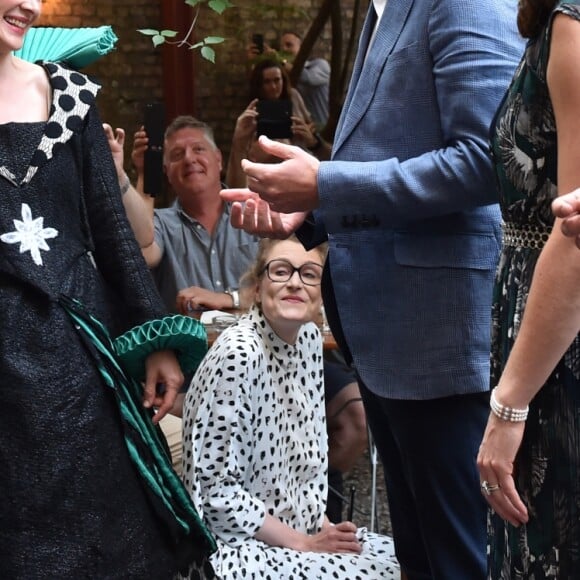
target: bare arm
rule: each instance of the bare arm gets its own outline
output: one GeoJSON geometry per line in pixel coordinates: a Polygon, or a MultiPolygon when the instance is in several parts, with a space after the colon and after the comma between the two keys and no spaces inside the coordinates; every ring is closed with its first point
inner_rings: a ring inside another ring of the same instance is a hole
{"type": "Polygon", "coordinates": [[[143,126],[142,126],[134,133],[133,146],[131,153],[131,159],[134,167],[137,173],[137,181],[135,187],[139,193],[144,193],[144,155],[148,145],[148,138],[143,126]]]}
{"type": "Polygon", "coordinates": [[[151,244],[142,247],[142,253],[149,268],[155,268],[159,263],[162,257],[162,251],[154,240],[154,198],[148,195],[144,191],[144,154],[148,144],[147,134],[142,126],[134,135],[133,144],[131,155],[132,162],[137,172],[137,181],[135,186],[129,193],[133,194],[130,201],[134,204],[131,211],[138,212],[144,228],[147,223],[147,227],[151,229],[151,244]],[[139,200],[146,200],[146,206],[139,200]]]}
{"type": "Polygon", "coordinates": [[[153,244],[154,238],[153,218],[154,200],[149,196],[139,193],[132,185],[124,169],[124,153],[125,131],[120,128],[113,130],[109,124],[102,124],[114,161],[120,188],[123,196],[123,204],[133,232],[141,248],[147,248],[153,244]]]}
{"type": "Polygon", "coordinates": [[[141,248],[142,254],[149,268],[153,268],[157,266],[161,260],[162,254],[161,250],[154,240],[154,198],[138,191],[130,184],[123,199],[129,221],[141,248]]]}
{"type": "MultiPolygon", "coordinates": [[[[541,388],[578,333],[580,326],[580,293],[577,288],[580,277],[580,264],[573,238],[564,237],[560,227],[561,222],[557,219],[551,235],[538,260],[519,332],[498,386],[496,396],[500,403],[515,408],[524,408],[541,388]]],[[[555,115],[558,139],[558,185],[561,193],[569,192],[580,185],[580,168],[577,162],[577,152],[580,147],[580,120],[577,113],[580,106],[580,72],[575,65],[580,57],[580,23],[562,14],[554,18],[553,33],[547,79],[555,115]]],[[[486,497],[494,510],[504,518],[516,525],[527,521],[527,511],[515,489],[513,478],[513,463],[523,435],[523,423],[508,423],[491,415],[478,458],[482,480],[500,484],[503,491],[486,497]]]]}
{"type": "Polygon", "coordinates": [[[176,299],[176,307],[177,311],[183,314],[187,314],[194,310],[205,309],[214,310],[229,309],[234,308],[233,298],[230,294],[223,292],[217,292],[196,286],[192,286],[183,289],[178,292],[176,299]]]}
{"type": "Polygon", "coordinates": [[[132,154],[132,159],[137,169],[138,175],[137,187],[133,187],[123,168],[124,157],[123,149],[125,134],[123,129],[118,129],[114,132],[109,125],[105,124],[104,129],[112,152],[123,197],[123,204],[132,229],[141,248],[143,256],[149,268],[155,268],[159,263],[162,256],[160,249],[154,240],[154,198],[143,193],[143,153],[147,146],[147,138],[142,130],[138,131],[135,136],[132,154]]]}
{"type": "Polygon", "coordinates": [[[237,188],[242,188],[246,186],[246,178],[241,166],[241,162],[247,155],[249,149],[255,137],[257,122],[257,117],[256,104],[258,100],[254,99],[237,119],[232,141],[231,149],[228,161],[226,176],[226,183],[228,187],[237,188]]]}

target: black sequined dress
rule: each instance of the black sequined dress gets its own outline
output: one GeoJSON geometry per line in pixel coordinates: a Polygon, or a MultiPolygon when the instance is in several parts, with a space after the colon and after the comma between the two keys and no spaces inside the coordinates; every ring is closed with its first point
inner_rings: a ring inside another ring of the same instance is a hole
{"type": "Polygon", "coordinates": [[[93,101],[99,87],[84,76],[53,65],[46,65],[53,90],[53,103],[48,123],[11,123],[0,126],[0,406],[0,489],[3,495],[0,522],[0,579],[169,579],[176,570],[173,554],[155,517],[127,451],[115,401],[59,300],[64,296],[78,300],[114,334],[165,313],[125,217],[108,146],[93,101]]]}

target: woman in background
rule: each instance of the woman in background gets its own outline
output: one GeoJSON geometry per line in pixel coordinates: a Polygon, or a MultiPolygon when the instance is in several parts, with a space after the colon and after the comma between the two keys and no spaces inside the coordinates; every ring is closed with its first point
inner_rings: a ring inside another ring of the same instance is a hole
{"type": "Polygon", "coordinates": [[[483,491],[494,512],[489,521],[489,576],[494,579],[580,578],[580,342],[577,335],[580,328],[580,263],[574,238],[565,237],[551,212],[551,200],[580,186],[580,1],[524,0],[519,5],[518,25],[523,36],[529,38],[525,54],[494,123],[493,152],[500,189],[504,227],[504,244],[496,281],[493,311],[492,378],[491,413],[478,458],[483,491]]]}
{"type": "Polygon", "coordinates": [[[257,105],[259,100],[290,100],[292,104],[292,137],[288,139],[280,139],[280,141],[290,143],[308,150],[320,159],[325,160],[330,158],[331,147],[320,136],[317,132],[315,126],[300,94],[291,86],[289,77],[283,65],[277,61],[265,59],[258,62],[252,70],[250,81],[250,95],[251,101],[248,106],[237,119],[227,168],[226,181],[228,187],[246,187],[246,178],[241,168],[241,159],[248,158],[257,162],[278,162],[278,159],[266,156],[257,144],[257,128],[258,114],[257,105]]]}
{"type": "Polygon", "coordinates": [[[347,578],[351,579],[398,578],[399,573],[390,538],[367,533],[348,521],[333,526],[324,515],[326,492],[327,440],[324,411],[322,340],[314,320],[321,308],[320,285],[325,254],[321,247],[307,252],[295,237],[284,241],[263,240],[249,279],[253,281],[253,305],[248,314],[222,332],[197,371],[186,397],[184,407],[184,481],[207,524],[217,539],[218,551],[210,558],[219,579],[240,579],[243,569],[245,578],[284,580],[319,578],[347,578]]]}

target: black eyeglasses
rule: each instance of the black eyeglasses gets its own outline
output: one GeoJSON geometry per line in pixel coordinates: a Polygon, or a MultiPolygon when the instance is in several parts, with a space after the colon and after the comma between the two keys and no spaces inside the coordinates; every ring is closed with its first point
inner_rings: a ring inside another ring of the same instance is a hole
{"type": "Polygon", "coordinates": [[[323,266],[314,262],[308,262],[298,267],[296,267],[286,260],[282,259],[275,259],[267,263],[262,272],[267,274],[268,278],[273,282],[280,283],[288,282],[294,274],[294,272],[298,272],[299,277],[303,284],[310,286],[316,286],[321,285],[323,266]]]}

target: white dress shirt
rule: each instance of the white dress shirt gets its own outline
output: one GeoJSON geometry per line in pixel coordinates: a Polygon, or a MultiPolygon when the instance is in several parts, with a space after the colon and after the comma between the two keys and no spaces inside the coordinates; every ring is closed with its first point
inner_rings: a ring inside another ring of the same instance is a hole
{"type": "Polygon", "coordinates": [[[373,0],[373,4],[377,17],[371,38],[368,45],[367,54],[374,41],[379,24],[385,8],[388,0],[373,0]]]}

